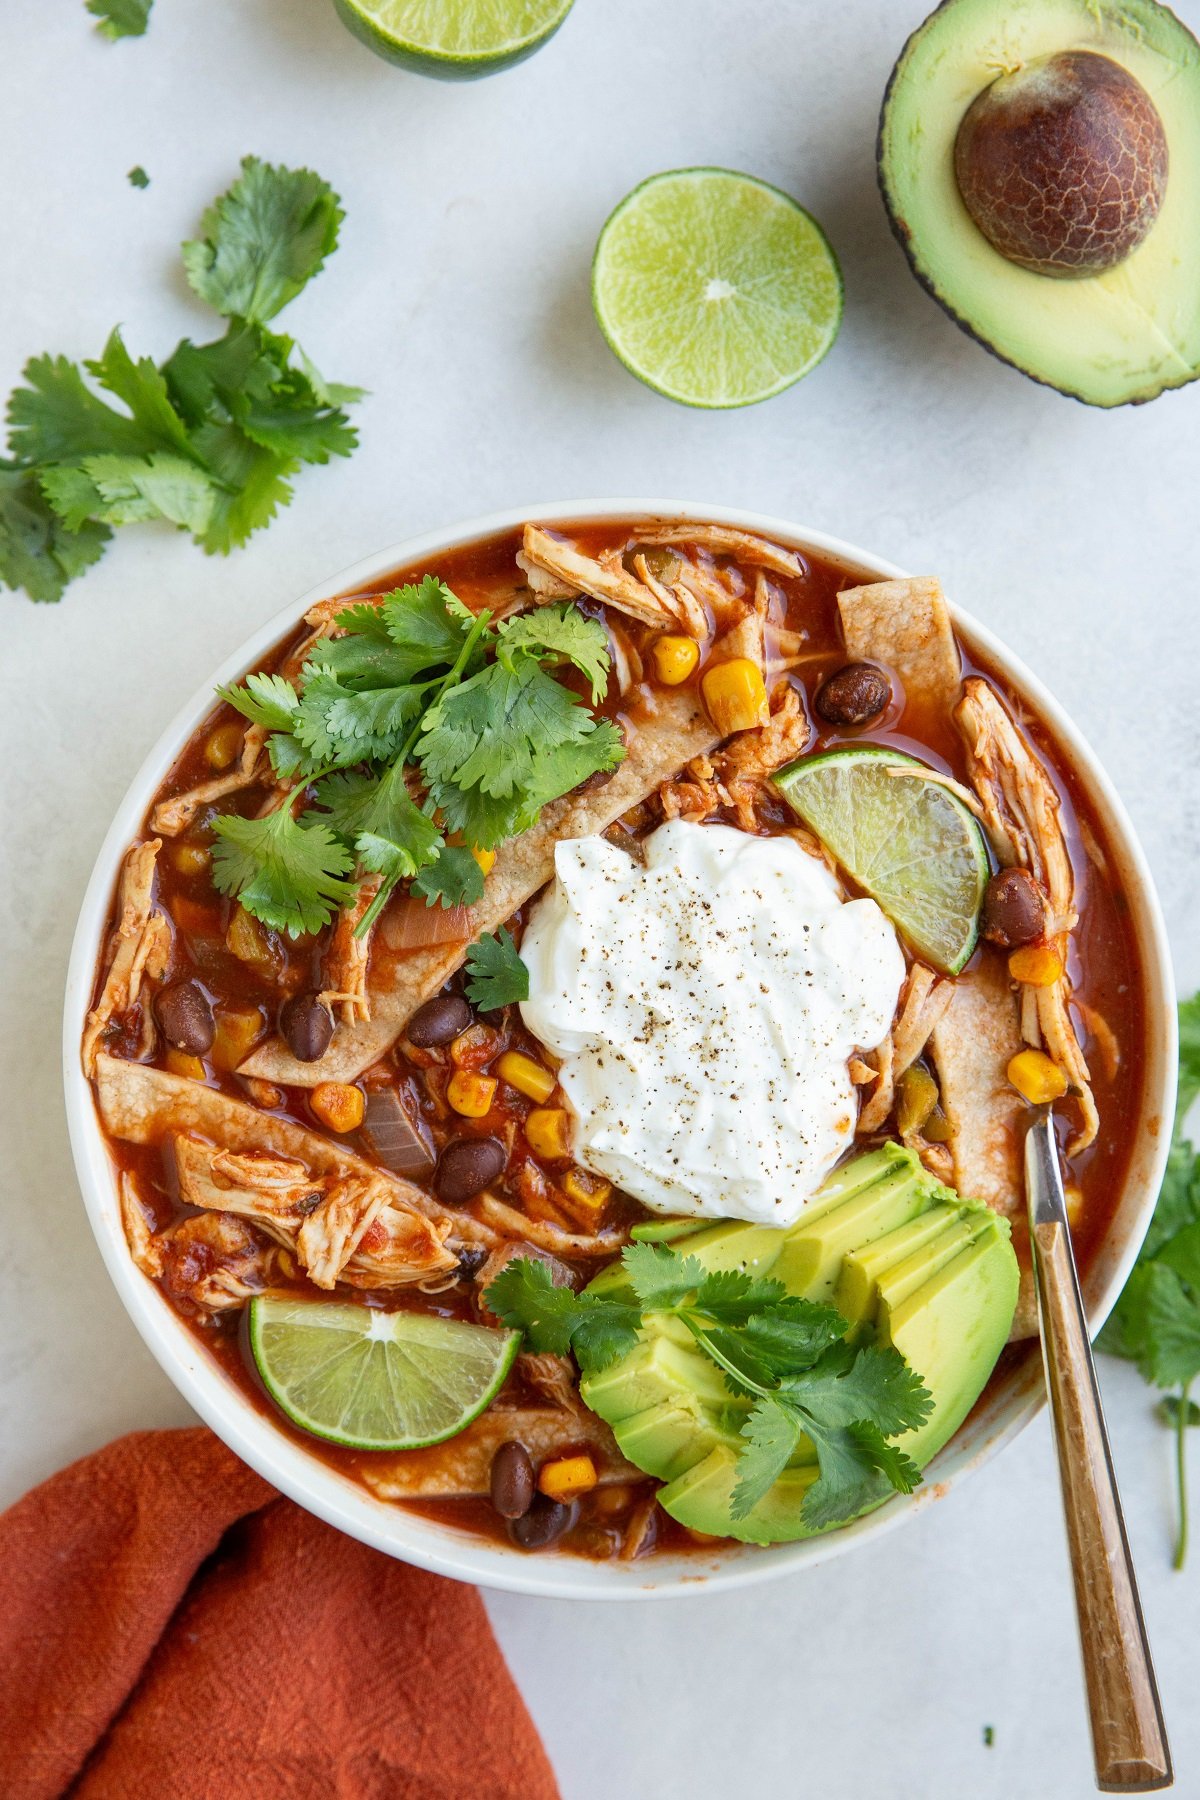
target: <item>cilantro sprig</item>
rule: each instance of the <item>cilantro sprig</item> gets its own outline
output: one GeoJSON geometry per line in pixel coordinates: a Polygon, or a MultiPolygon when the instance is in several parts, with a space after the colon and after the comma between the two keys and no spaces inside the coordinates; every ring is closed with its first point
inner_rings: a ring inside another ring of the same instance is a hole
{"type": "MultiPolygon", "coordinates": [[[[493,627],[490,612],[473,613],[437,577],[394,589],[379,605],[351,604],[334,621],[340,634],[317,643],[294,684],[278,675],[252,674],[243,684],[219,689],[222,698],[267,734],[267,751],[277,775],[305,802],[298,812],[287,802],[262,821],[226,816],[215,820],[214,881],[263,922],[294,936],[320,928],[368,876],[380,878],[356,931],[366,933],[402,880],[428,905],[471,906],[483,896],[484,877],[472,849],[487,850],[534,823],[543,805],[620,761],[625,751],[619,732],[556,677],[566,665],[583,674],[597,699],[607,683],[609,655],[604,627],[568,603],[493,627]]],[[[528,978],[509,933],[477,943],[467,957],[473,999],[487,1009],[527,996],[528,978]]]]}
{"type": "Polygon", "coordinates": [[[922,1425],[932,1409],[932,1396],[896,1349],[871,1342],[855,1347],[846,1342],[847,1321],[833,1309],[788,1294],[782,1284],[741,1271],[707,1272],[697,1258],[649,1242],[627,1245],[621,1260],[633,1298],[581,1293],[556,1285],[546,1264],[514,1258],[486,1289],[486,1305],[506,1326],[524,1331],[533,1350],[574,1356],[584,1374],[596,1373],[633,1350],[647,1315],[668,1316],[683,1323],[701,1350],[720,1368],[732,1395],[752,1402],[740,1435],[745,1439],[730,1509],[735,1519],[745,1518],[776,1482],[806,1437],[816,1451],[820,1473],[802,1502],[803,1517],[815,1530],[845,1522],[891,1491],[910,1492],[922,1479],[916,1465],[892,1440],[922,1425]]]}
{"type": "Polygon", "coordinates": [[[148,25],[153,0],[86,0],[86,10],[97,19],[97,32],[111,40],[144,35],[148,25]]]}
{"type": "Polygon", "coordinates": [[[1099,1348],[1136,1363],[1147,1383],[1172,1392],[1160,1405],[1160,1414],[1176,1435],[1176,1477],[1179,1525],[1173,1566],[1184,1567],[1188,1538],[1186,1429],[1200,1421],[1200,1412],[1190,1397],[1190,1387],[1200,1374],[1200,1157],[1183,1131],[1184,1118],[1200,1093],[1200,993],[1179,1006],[1180,1062],[1177,1112],[1165,1175],[1147,1235],[1128,1282],[1098,1339],[1099,1348]]]}
{"type": "MultiPolygon", "coordinates": [[[[9,456],[0,462],[0,582],[41,602],[59,600],[68,583],[101,557],[114,528],[158,518],[186,531],[209,553],[227,553],[265,525],[292,496],[292,479],[301,466],[352,454],[358,439],[344,409],[362,396],[360,390],[327,383],[291,339],[268,328],[268,322],[297,294],[335,248],[342,215],[337,197],[317,174],[268,165],[248,156],[239,178],[203,217],[203,238],[183,246],[186,271],[195,292],[228,321],[224,336],[203,345],[184,340],[161,366],[130,354],[119,329],[112,332],[100,356],[79,366],[63,356],[31,358],[8,402],[9,456]]],[[[112,23],[135,20],[135,5],[95,7],[112,23]]]]}

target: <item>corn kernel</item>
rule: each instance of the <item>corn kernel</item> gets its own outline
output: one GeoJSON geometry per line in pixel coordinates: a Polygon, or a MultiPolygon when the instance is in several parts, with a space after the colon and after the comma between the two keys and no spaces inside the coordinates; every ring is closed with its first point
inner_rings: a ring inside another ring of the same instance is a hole
{"type": "Polygon", "coordinates": [[[477,1068],[491,1060],[497,1045],[496,1034],[486,1026],[475,1022],[451,1042],[450,1057],[456,1068],[477,1068]]]}
{"type": "Polygon", "coordinates": [[[664,685],[673,686],[687,681],[694,672],[699,662],[699,645],[693,638],[677,635],[665,635],[656,639],[651,647],[651,654],[657,679],[664,685]]]}
{"type": "Polygon", "coordinates": [[[233,720],[215,729],[210,735],[205,745],[205,760],[213,769],[220,770],[228,768],[240,752],[244,734],[244,725],[233,720]]]}
{"type": "Polygon", "coordinates": [[[485,877],[489,874],[496,860],[496,851],[492,849],[483,849],[472,845],[470,853],[485,877]]]}
{"type": "Polygon", "coordinates": [[[166,1065],[169,1071],[176,1075],[198,1081],[204,1081],[206,1077],[205,1065],[201,1058],[184,1052],[171,1045],[166,1052],[166,1065]]]}
{"type": "Polygon", "coordinates": [[[236,958],[255,969],[264,980],[272,980],[281,972],[283,964],[282,953],[265,926],[239,905],[233,912],[226,934],[226,946],[236,958]]]}
{"type": "Polygon", "coordinates": [[[594,1463],[588,1454],[560,1458],[545,1464],[539,1472],[537,1486],[542,1494],[556,1501],[569,1502],[598,1486],[598,1474],[594,1463]]]}
{"type": "Polygon", "coordinates": [[[1069,1227],[1073,1230],[1078,1226],[1083,1213],[1083,1195],[1078,1186],[1072,1184],[1065,1187],[1064,1192],[1065,1208],[1069,1227]]]}
{"type": "Polygon", "coordinates": [[[179,873],[186,876],[198,876],[207,870],[211,861],[211,851],[204,845],[181,841],[172,845],[170,853],[172,864],[179,873]]]}
{"type": "Polygon", "coordinates": [[[233,1072],[245,1059],[263,1031],[265,1022],[259,1009],[252,1007],[222,1007],[217,1011],[211,1057],[215,1067],[226,1072],[233,1072]]]}
{"type": "Polygon", "coordinates": [[[498,1083],[495,1078],[483,1076],[471,1071],[459,1070],[451,1077],[447,1087],[447,1099],[451,1107],[463,1117],[482,1118],[489,1112],[498,1083]]]}
{"type": "Polygon", "coordinates": [[[1039,1050],[1025,1049],[1013,1056],[1007,1066],[1007,1077],[1012,1084],[1031,1104],[1043,1104],[1060,1098],[1066,1093],[1068,1084],[1065,1075],[1051,1059],[1039,1050]]]}
{"type": "Polygon", "coordinates": [[[365,1098],[361,1089],[353,1085],[326,1081],[314,1087],[310,1095],[310,1106],[317,1118],[330,1130],[342,1134],[352,1131],[361,1124],[365,1109],[365,1098]]]}
{"type": "Polygon", "coordinates": [[[1035,987],[1050,987],[1063,976],[1064,966],[1062,957],[1058,949],[1051,944],[1025,946],[1012,951],[1008,960],[1009,971],[1014,980],[1035,987]]]}
{"type": "Polygon", "coordinates": [[[704,702],[715,727],[722,736],[768,724],[770,717],[769,704],[763,675],[757,664],[746,658],[734,658],[711,665],[703,675],[701,685],[704,702]]]}
{"type": "Polygon", "coordinates": [[[498,1072],[505,1081],[523,1094],[539,1103],[546,1101],[553,1092],[556,1085],[556,1075],[521,1052],[509,1051],[502,1056],[497,1064],[498,1072]]]}
{"type": "Polygon", "coordinates": [[[612,1190],[610,1182],[581,1168],[573,1168],[562,1178],[561,1185],[564,1200],[578,1223],[589,1229],[596,1229],[602,1223],[612,1190]]]}
{"type": "Polygon", "coordinates": [[[525,1120],[525,1133],[529,1144],[535,1155],[547,1160],[560,1160],[570,1155],[570,1138],[568,1116],[563,1108],[534,1108],[525,1120]]]}

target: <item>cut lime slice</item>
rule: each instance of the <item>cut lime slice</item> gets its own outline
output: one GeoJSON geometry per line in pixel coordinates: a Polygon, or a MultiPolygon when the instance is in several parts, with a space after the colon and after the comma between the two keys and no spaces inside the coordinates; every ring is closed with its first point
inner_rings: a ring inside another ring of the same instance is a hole
{"type": "Polygon", "coordinates": [[[758,179],[722,169],[696,168],[662,173],[647,180],[621,202],[603,227],[594,256],[592,294],[597,321],[615,354],[632,373],[665,396],[699,408],[733,408],[766,399],[795,383],[821,360],[837,336],[842,314],[842,280],[837,260],[820,227],[791,197],[758,179]]]}
{"type": "Polygon", "coordinates": [[[962,802],[915,759],[884,748],[866,746],[826,753],[792,763],[773,777],[798,815],[821,840],[859,888],[872,896],[925,962],[944,973],[957,974],[970,958],[977,941],[979,912],[990,871],[985,841],[977,822],[962,802]]]}
{"type": "Polygon", "coordinates": [[[396,1450],[429,1446],[456,1435],[494,1399],[513,1364],[522,1335],[416,1312],[385,1312],[354,1304],[308,1301],[263,1294],[251,1301],[248,1332],[256,1365],[268,1392],[294,1424],[329,1441],[362,1450],[396,1450]]]}
{"type": "Polygon", "coordinates": [[[574,0],[334,0],[337,11],[348,28],[382,58],[425,74],[452,79],[468,79],[489,74],[531,55],[560,27],[570,10],[574,0]]]}

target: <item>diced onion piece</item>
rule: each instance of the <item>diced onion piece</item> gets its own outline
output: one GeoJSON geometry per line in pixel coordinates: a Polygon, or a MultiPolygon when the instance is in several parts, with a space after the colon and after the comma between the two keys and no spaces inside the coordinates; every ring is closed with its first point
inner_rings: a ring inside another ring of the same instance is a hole
{"type": "Polygon", "coordinates": [[[1012,978],[1023,984],[1035,987],[1051,987],[1063,976],[1064,966],[1061,954],[1055,946],[1048,944],[1024,946],[1013,951],[1008,958],[1008,967],[1012,978]]]}
{"type": "Polygon", "coordinates": [[[375,1161],[399,1175],[409,1177],[427,1174],[435,1160],[434,1153],[410,1118],[399,1095],[393,1087],[372,1092],[367,1098],[363,1123],[363,1136],[375,1161]]]}
{"type": "Polygon", "coordinates": [[[489,1112],[498,1083],[496,1079],[465,1070],[458,1070],[450,1079],[446,1092],[449,1105],[463,1117],[482,1118],[489,1112]]]}
{"type": "Polygon", "coordinates": [[[651,654],[657,679],[661,684],[669,686],[679,685],[688,680],[695,670],[699,661],[699,646],[695,640],[686,636],[664,635],[655,640],[651,647],[651,654]]]}
{"type": "Polygon", "coordinates": [[[592,1458],[586,1454],[559,1458],[545,1464],[539,1472],[537,1485],[542,1494],[556,1501],[568,1502],[595,1488],[598,1483],[598,1474],[592,1458]]]}
{"type": "Polygon", "coordinates": [[[438,904],[428,905],[420,898],[409,895],[400,898],[385,911],[379,927],[380,936],[387,948],[397,954],[445,943],[465,943],[473,936],[470,909],[464,906],[443,907],[438,904]]]}
{"type": "Polygon", "coordinates": [[[747,658],[733,658],[713,664],[704,673],[701,683],[704,702],[714,725],[722,737],[769,724],[770,708],[763,674],[756,663],[747,658]]]}
{"type": "Polygon", "coordinates": [[[1061,1098],[1067,1091],[1068,1083],[1065,1074],[1047,1055],[1037,1049],[1025,1049],[1013,1056],[1007,1066],[1007,1076],[1012,1085],[1032,1104],[1044,1104],[1061,1098]]]}
{"type": "Polygon", "coordinates": [[[553,1092],[556,1085],[556,1076],[542,1065],[520,1052],[510,1051],[502,1056],[497,1065],[500,1076],[510,1085],[529,1098],[540,1103],[546,1101],[553,1092]]]}
{"type": "Polygon", "coordinates": [[[314,1087],[310,1095],[310,1105],[319,1120],[330,1130],[342,1134],[355,1130],[363,1121],[365,1109],[365,1098],[361,1089],[353,1085],[326,1081],[314,1087]]]}

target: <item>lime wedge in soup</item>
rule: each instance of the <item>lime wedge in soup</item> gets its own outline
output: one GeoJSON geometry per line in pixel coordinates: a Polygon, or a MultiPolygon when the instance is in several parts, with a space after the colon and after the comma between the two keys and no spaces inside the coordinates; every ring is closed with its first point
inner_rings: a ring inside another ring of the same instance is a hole
{"type": "Polygon", "coordinates": [[[837,260],[819,225],[787,194],[753,177],[721,169],[692,168],[652,176],[622,201],[607,221],[598,240],[593,267],[593,305],[599,325],[615,354],[633,374],[667,397],[699,408],[733,408],[766,399],[796,382],[821,360],[837,336],[842,314],[842,281],[837,260]]]}
{"type": "Polygon", "coordinates": [[[798,816],[821,841],[858,887],[874,898],[921,958],[943,973],[957,974],[969,959],[977,943],[979,911],[989,876],[988,854],[980,826],[962,801],[914,758],[875,746],[832,751],[794,762],[773,777],[798,816]]]}
{"type": "Polygon", "coordinates": [[[574,0],[333,0],[339,15],[352,32],[383,58],[425,74],[452,79],[488,75],[533,53],[560,27],[574,0]]]}
{"type": "Polygon", "coordinates": [[[358,1305],[264,1295],[254,1298],[249,1309],[249,1336],[255,1362],[268,1392],[292,1422],[305,1430],[340,1445],[365,1450],[396,1450],[429,1446],[456,1435],[484,1410],[499,1391],[516,1357],[521,1334],[414,1312],[385,1312],[358,1305]]]}

